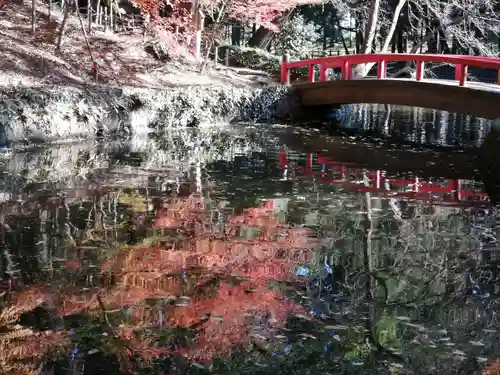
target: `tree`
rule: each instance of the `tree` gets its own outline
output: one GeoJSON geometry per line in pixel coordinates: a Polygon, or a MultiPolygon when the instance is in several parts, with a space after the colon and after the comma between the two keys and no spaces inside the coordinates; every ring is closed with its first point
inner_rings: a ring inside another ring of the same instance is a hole
{"type": "Polygon", "coordinates": [[[320,36],[316,29],[315,24],[306,22],[303,16],[298,15],[286,22],[276,35],[276,39],[275,48],[277,53],[282,55],[287,54],[295,58],[304,58],[312,51],[320,38],[320,36]]]}
{"type": "MultiPolygon", "coordinates": [[[[470,6],[469,0],[458,0],[452,3],[427,0],[398,0],[387,9],[383,9],[378,0],[372,0],[369,8],[350,1],[346,4],[356,16],[360,25],[366,24],[363,35],[360,51],[365,54],[373,51],[374,32],[382,36],[379,52],[386,52],[393,40],[395,32],[402,21],[402,9],[408,9],[407,31],[416,35],[423,34],[414,40],[409,52],[414,53],[418,52],[420,46],[430,41],[444,40],[443,36],[453,37],[456,43],[470,53],[491,56],[496,53],[489,48],[486,32],[494,32],[498,37],[498,31],[494,25],[498,23],[500,12],[494,1],[487,0],[470,6]],[[470,29],[478,31],[471,34],[470,29]]],[[[362,69],[358,69],[357,73],[365,76],[374,64],[367,64],[362,69]]],[[[358,27],[358,32],[362,31],[358,27]]]]}
{"type": "Polygon", "coordinates": [[[57,51],[60,51],[62,46],[63,39],[67,24],[70,14],[70,9],[72,8],[74,0],[68,0],[64,9],[64,13],[62,23],[61,21],[58,37],[57,45],[56,47],[57,51]]]}
{"type": "Polygon", "coordinates": [[[36,31],[36,0],[32,0],[32,17],[31,22],[32,30],[32,34],[35,35],[36,31]]]}

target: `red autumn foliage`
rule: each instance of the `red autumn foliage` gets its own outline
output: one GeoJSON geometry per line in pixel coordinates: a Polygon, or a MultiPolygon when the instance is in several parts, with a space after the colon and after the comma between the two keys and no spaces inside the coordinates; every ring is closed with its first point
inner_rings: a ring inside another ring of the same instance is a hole
{"type": "MultiPolygon", "coordinates": [[[[301,5],[322,3],[322,0],[229,0],[225,1],[211,0],[201,2],[202,10],[223,10],[229,18],[236,20],[247,22],[254,22],[270,28],[276,28],[272,22],[275,18],[285,11],[301,5]]],[[[172,15],[170,19],[173,24],[189,27],[189,23],[192,22],[193,8],[194,1],[178,0],[171,0],[167,3],[172,7],[172,15]]],[[[166,3],[162,0],[136,0],[137,5],[139,5],[143,13],[150,13],[152,17],[158,19],[159,10],[166,3]]]]}
{"type": "Polygon", "coordinates": [[[157,347],[152,339],[147,340],[136,332],[139,328],[196,327],[197,336],[194,344],[173,350],[198,361],[205,361],[216,355],[229,354],[234,347],[248,343],[251,339],[252,324],[247,321],[249,317],[259,317],[260,327],[270,334],[285,323],[287,316],[296,313],[306,314],[301,307],[288,300],[281,298],[280,292],[268,289],[268,280],[292,280],[297,264],[307,262],[317,241],[308,230],[301,228],[291,228],[280,223],[269,208],[252,208],[237,216],[231,216],[222,232],[215,236],[210,232],[211,225],[210,216],[204,212],[204,202],[201,196],[194,194],[187,198],[169,200],[156,213],[155,228],[181,229],[180,240],[170,244],[149,246],[140,245],[125,250],[115,258],[104,263],[100,270],[105,274],[114,273],[118,280],[117,285],[108,290],[103,289],[84,292],[74,287],[55,288],[50,286],[30,288],[15,296],[16,306],[32,308],[44,301],[58,316],[67,316],[86,309],[99,311],[101,306],[97,297],[97,292],[107,311],[128,305],[133,308],[132,318],[133,326],[126,325],[115,329],[117,335],[128,342],[128,348],[146,361],[168,353],[172,348],[157,347]],[[165,302],[166,297],[177,298],[184,295],[189,296],[189,303],[174,308],[165,302]],[[258,238],[244,239],[238,234],[250,229],[258,233],[258,238]],[[156,297],[160,302],[153,306],[146,305],[142,301],[156,297]],[[182,275],[184,271],[189,275],[187,280],[171,275],[182,275]],[[237,275],[238,281],[234,286],[229,277],[237,275]],[[217,283],[207,286],[214,279],[217,283]]]}

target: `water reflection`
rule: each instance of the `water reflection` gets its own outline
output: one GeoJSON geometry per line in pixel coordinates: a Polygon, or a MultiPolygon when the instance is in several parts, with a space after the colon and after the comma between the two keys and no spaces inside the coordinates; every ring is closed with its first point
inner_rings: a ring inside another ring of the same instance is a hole
{"type": "Polygon", "coordinates": [[[344,160],[337,161],[318,150],[311,154],[286,145],[276,131],[203,130],[173,131],[161,139],[134,139],[129,142],[63,146],[41,149],[18,155],[2,164],[1,253],[2,310],[0,315],[1,373],[82,374],[285,373],[311,374],[340,373],[473,373],[500,355],[496,338],[499,270],[497,256],[498,210],[490,205],[481,183],[469,177],[394,173],[383,164],[373,170],[344,160]]]}
{"type": "Polygon", "coordinates": [[[287,153],[283,151],[280,155],[280,167],[283,171],[283,179],[306,177],[313,177],[315,181],[332,185],[337,184],[345,188],[349,187],[353,192],[365,192],[377,195],[383,195],[398,199],[402,199],[406,201],[419,200],[436,205],[473,206],[490,206],[487,192],[486,194],[482,185],[473,180],[461,179],[445,179],[441,178],[423,179],[416,176],[388,176],[384,170],[372,170],[357,168],[349,163],[337,162],[326,156],[319,154],[306,153],[303,161],[296,157],[290,161],[287,153]]]}
{"type": "Polygon", "coordinates": [[[389,106],[385,105],[368,105],[350,105],[344,106],[336,112],[335,117],[339,123],[338,126],[343,129],[355,130],[361,134],[377,135],[390,138],[392,142],[407,143],[418,145],[449,147],[474,148],[482,146],[490,125],[487,120],[466,115],[414,107],[389,106]]]}

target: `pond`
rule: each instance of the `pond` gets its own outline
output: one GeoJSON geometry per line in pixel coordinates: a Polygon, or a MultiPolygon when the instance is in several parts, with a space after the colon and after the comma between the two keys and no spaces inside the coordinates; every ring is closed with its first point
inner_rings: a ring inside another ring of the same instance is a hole
{"type": "Polygon", "coordinates": [[[498,369],[499,287],[500,266],[497,256],[500,212],[490,203],[477,168],[475,148],[482,144],[489,124],[481,120],[415,109],[392,108],[390,116],[380,108],[361,106],[341,113],[334,129],[252,125],[170,131],[165,135],[37,148],[13,154],[0,163],[4,178],[0,181],[1,221],[0,291],[2,296],[0,369],[2,374],[374,374],[453,374],[492,373],[498,369]]]}

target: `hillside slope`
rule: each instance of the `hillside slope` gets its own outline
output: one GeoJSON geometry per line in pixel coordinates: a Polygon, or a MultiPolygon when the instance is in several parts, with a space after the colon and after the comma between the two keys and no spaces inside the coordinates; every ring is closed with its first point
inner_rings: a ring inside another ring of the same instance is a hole
{"type": "MultiPolygon", "coordinates": [[[[62,17],[60,10],[53,9],[49,20],[47,5],[42,3],[38,4],[36,31],[34,36],[31,31],[31,6],[26,2],[22,5],[3,2],[0,6],[0,49],[2,53],[0,60],[0,86],[33,86],[57,84],[70,85],[80,85],[92,82],[91,68],[92,62],[77,16],[70,17],[60,53],[56,52],[57,35],[62,17]]],[[[114,86],[128,86],[160,88],[179,85],[219,85],[223,84],[242,85],[265,84],[269,81],[264,73],[243,71],[239,69],[222,67],[215,69],[210,67],[200,74],[201,67],[183,47],[176,46],[174,57],[166,63],[158,61],[145,51],[145,44],[154,40],[150,35],[143,38],[142,31],[111,33],[95,27],[89,38],[91,48],[99,68],[99,83],[114,86]]],[[[162,39],[168,40],[168,36],[164,33],[162,39]]]]}

